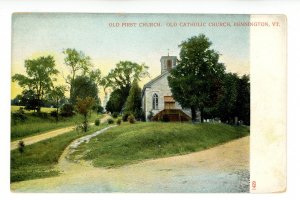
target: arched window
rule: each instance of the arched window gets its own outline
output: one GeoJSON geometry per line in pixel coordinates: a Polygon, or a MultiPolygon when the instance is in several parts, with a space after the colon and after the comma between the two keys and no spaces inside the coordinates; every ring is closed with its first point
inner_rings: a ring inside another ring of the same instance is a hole
{"type": "Polygon", "coordinates": [[[154,109],[158,109],[158,96],[155,92],[153,95],[152,102],[152,108],[154,109]]]}

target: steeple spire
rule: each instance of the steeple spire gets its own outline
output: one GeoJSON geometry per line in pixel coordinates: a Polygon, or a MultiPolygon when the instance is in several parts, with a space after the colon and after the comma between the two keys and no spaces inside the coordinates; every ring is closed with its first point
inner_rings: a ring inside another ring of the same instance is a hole
{"type": "Polygon", "coordinates": [[[168,57],[169,55],[169,49],[167,49],[168,51],[168,57]]]}

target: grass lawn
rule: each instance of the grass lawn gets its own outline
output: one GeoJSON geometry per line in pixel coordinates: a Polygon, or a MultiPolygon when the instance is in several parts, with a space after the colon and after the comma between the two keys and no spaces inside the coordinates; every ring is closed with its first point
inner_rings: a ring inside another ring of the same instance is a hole
{"type": "MultiPolygon", "coordinates": [[[[51,113],[49,112],[54,111],[57,109],[55,108],[53,108],[41,107],[41,112],[51,113]]],[[[11,112],[14,112],[18,111],[21,107],[23,108],[26,106],[11,106],[11,112]]],[[[25,113],[31,113],[35,112],[33,110],[29,111],[24,109],[25,113]]]]}
{"type": "Polygon", "coordinates": [[[12,151],[11,152],[11,182],[48,177],[58,175],[59,171],[55,171],[53,167],[58,163],[59,158],[66,147],[74,140],[85,135],[90,134],[94,132],[107,126],[107,124],[103,124],[99,126],[91,126],[89,131],[87,133],[79,132],[74,131],[39,142],[25,147],[25,151],[21,154],[17,149],[12,151]]]}
{"type": "MultiPolygon", "coordinates": [[[[11,123],[11,141],[19,140],[25,137],[36,135],[44,132],[61,128],[69,126],[73,126],[81,123],[82,121],[82,116],[76,115],[72,117],[64,118],[61,117],[57,123],[55,119],[55,118],[50,116],[50,115],[45,118],[40,117],[32,115],[32,113],[26,113],[27,119],[23,122],[19,121],[16,123],[11,123]]],[[[97,115],[96,113],[92,113],[92,114],[89,120],[90,122],[94,122],[96,118],[101,118],[101,115],[97,115]]],[[[12,112],[17,109],[13,107],[17,106],[12,106],[12,112]]],[[[45,110],[46,108],[42,108],[42,110],[45,110]]],[[[52,108],[47,108],[48,110],[48,111],[52,108]]]]}
{"type": "Polygon", "coordinates": [[[202,124],[180,123],[170,123],[150,122],[131,124],[125,123],[102,134],[92,139],[89,143],[80,145],[77,151],[73,153],[72,157],[82,154],[84,160],[91,160],[94,166],[101,167],[117,167],[128,164],[135,163],[142,160],[180,155],[202,150],[209,148],[228,141],[249,135],[249,127],[243,126],[233,126],[222,124],[212,124],[206,123],[202,124]]]}

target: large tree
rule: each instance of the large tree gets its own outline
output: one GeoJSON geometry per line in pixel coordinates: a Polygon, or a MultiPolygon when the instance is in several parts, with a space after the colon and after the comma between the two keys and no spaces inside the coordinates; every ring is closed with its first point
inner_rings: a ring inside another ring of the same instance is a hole
{"type": "Polygon", "coordinates": [[[237,102],[239,90],[239,82],[240,80],[237,74],[233,73],[227,73],[226,75],[225,73],[224,85],[224,89],[225,89],[223,98],[222,99],[218,106],[217,110],[217,114],[221,119],[222,121],[227,122],[233,122],[235,117],[237,116],[237,102]]]}
{"type": "Polygon", "coordinates": [[[141,116],[142,111],[141,104],[142,100],[141,95],[141,89],[138,84],[136,80],[133,83],[129,92],[129,95],[126,101],[125,106],[125,112],[132,114],[136,117],[134,118],[140,118],[141,116]]]}
{"type": "Polygon", "coordinates": [[[85,55],[82,51],[78,51],[75,49],[68,48],[62,51],[65,55],[65,59],[64,60],[65,64],[69,67],[70,73],[65,79],[66,79],[66,83],[69,84],[70,88],[70,98],[71,98],[73,91],[73,83],[77,75],[87,75],[89,71],[92,66],[90,57],[85,55]]]}
{"type": "Polygon", "coordinates": [[[37,101],[37,109],[38,113],[40,111],[41,103],[45,94],[49,92],[53,85],[53,80],[57,80],[52,76],[58,74],[58,70],[55,69],[55,62],[53,57],[49,55],[45,57],[43,56],[35,59],[31,59],[25,60],[26,75],[20,74],[15,74],[12,78],[12,80],[16,82],[25,90],[29,90],[33,91],[37,101]]]}
{"type": "Polygon", "coordinates": [[[64,101],[65,96],[64,94],[66,90],[65,86],[55,86],[49,93],[49,97],[48,95],[49,100],[53,102],[56,108],[56,122],[58,122],[58,116],[59,116],[58,114],[60,103],[63,99],[64,101]]]}
{"type": "Polygon", "coordinates": [[[238,86],[238,90],[236,110],[237,117],[245,123],[245,124],[250,125],[250,79],[249,75],[244,75],[239,79],[238,86]]]}
{"type": "Polygon", "coordinates": [[[78,76],[74,79],[73,84],[73,90],[72,95],[70,99],[70,102],[74,105],[76,104],[77,98],[79,98],[83,99],[87,97],[91,97],[94,98],[95,102],[97,103],[99,102],[98,93],[98,89],[96,84],[90,77],[82,75],[83,76],[78,76]]]}
{"type": "Polygon", "coordinates": [[[139,81],[143,78],[149,75],[148,71],[148,67],[144,64],[139,64],[129,61],[120,61],[120,62],[116,64],[116,68],[112,69],[103,81],[106,83],[106,87],[111,87],[115,90],[119,90],[119,93],[120,91],[123,98],[122,99],[122,106],[124,106],[126,100],[129,94],[129,91],[134,80],[139,81]]]}
{"type": "Polygon", "coordinates": [[[110,96],[109,100],[106,105],[105,109],[110,112],[112,113],[117,112],[119,113],[122,110],[124,102],[124,97],[123,97],[120,89],[117,89],[113,91],[110,96]]]}
{"type": "MultiPolygon", "coordinates": [[[[223,79],[225,72],[225,68],[223,64],[219,62],[219,54],[214,50],[210,48],[212,44],[206,36],[202,34],[192,37],[183,42],[178,46],[181,48],[180,53],[180,59],[176,68],[172,69],[168,79],[174,99],[178,101],[183,107],[191,108],[192,116],[192,120],[196,120],[196,111],[199,109],[202,115],[204,108],[210,108],[216,106],[222,98],[224,90],[223,85],[223,79]]],[[[203,120],[202,116],[200,120],[203,120]]]]}

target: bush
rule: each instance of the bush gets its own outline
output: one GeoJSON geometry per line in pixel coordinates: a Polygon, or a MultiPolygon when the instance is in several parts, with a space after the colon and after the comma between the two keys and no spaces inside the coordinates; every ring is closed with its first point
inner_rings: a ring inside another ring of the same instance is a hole
{"type": "Polygon", "coordinates": [[[151,121],[153,116],[154,116],[153,112],[151,111],[150,111],[147,117],[148,120],[151,121]]]}
{"type": "Polygon", "coordinates": [[[99,114],[103,113],[104,109],[103,107],[99,105],[97,108],[97,113],[99,114]]]}
{"type": "Polygon", "coordinates": [[[43,119],[47,119],[48,117],[48,113],[44,112],[35,112],[30,114],[33,116],[35,116],[43,119]]]}
{"type": "Polygon", "coordinates": [[[23,108],[21,106],[18,111],[14,113],[11,113],[12,118],[12,122],[15,124],[17,124],[18,121],[24,122],[27,118],[27,116],[26,116],[23,108]]]}
{"type": "Polygon", "coordinates": [[[64,104],[61,109],[60,115],[64,117],[70,117],[74,115],[75,114],[74,110],[74,106],[71,104],[64,104]]]}
{"type": "Polygon", "coordinates": [[[128,115],[129,117],[130,113],[123,113],[122,118],[122,119],[125,123],[128,119],[128,115]]]}
{"type": "Polygon", "coordinates": [[[51,111],[50,114],[51,117],[55,117],[55,119],[58,115],[57,111],[55,110],[53,111],[51,111]]]}
{"type": "Polygon", "coordinates": [[[133,116],[132,114],[128,116],[128,119],[129,123],[133,124],[134,122],[135,124],[135,119],[134,114],[133,116]]]}
{"type": "Polygon", "coordinates": [[[19,141],[18,145],[18,149],[20,153],[23,153],[25,149],[25,145],[24,141],[19,141]]]}
{"type": "Polygon", "coordinates": [[[118,119],[117,122],[118,125],[121,125],[122,120],[120,119],[118,119]]]}
{"type": "Polygon", "coordinates": [[[117,118],[119,114],[117,112],[113,112],[112,115],[113,118],[117,118]]]}
{"type": "Polygon", "coordinates": [[[114,120],[110,118],[110,119],[107,120],[108,124],[114,124],[114,120]]]}
{"type": "Polygon", "coordinates": [[[98,119],[95,120],[95,125],[98,126],[100,125],[100,120],[98,119]]]}

